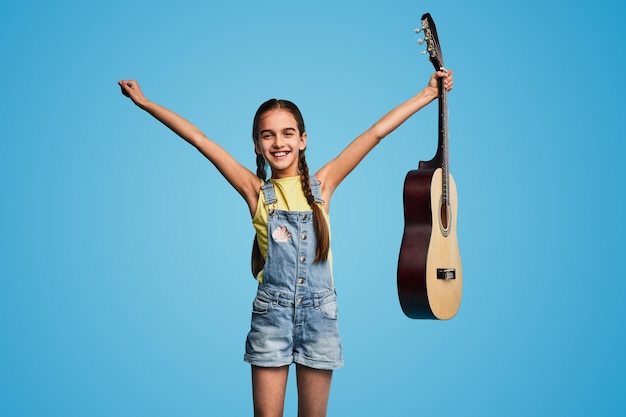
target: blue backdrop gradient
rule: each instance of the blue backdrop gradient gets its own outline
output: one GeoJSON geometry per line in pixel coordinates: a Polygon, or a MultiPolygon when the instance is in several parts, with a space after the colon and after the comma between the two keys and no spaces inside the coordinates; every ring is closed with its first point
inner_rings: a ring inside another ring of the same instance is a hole
{"type": "MultiPolygon", "coordinates": [[[[483,416],[574,415],[620,416],[626,414],[623,301],[625,296],[623,191],[624,107],[623,19],[613,2],[499,1],[272,1],[44,1],[4,2],[0,8],[0,38],[2,78],[0,169],[0,416],[251,416],[250,369],[242,359],[255,285],[248,268],[253,231],[244,201],[200,154],[121,96],[116,80],[137,78],[147,96],[188,118],[250,168],[255,168],[250,124],[258,104],[273,96],[298,103],[307,121],[309,165],[316,170],[387,111],[422,89],[433,69],[412,32],[423,13],[430,11],[437,25],[446,65],[455,70],[455,90],[449,95],[451,166],[458,188],[459,210],[458,229],[464,272],[464,295],[459,315],[447,322],[409,320],[401,312],[396,294],[396,264],[403,228],[402,185],[406,172],[434,155],[437,135],[436,105],[423,110],[383,141],[339,188],[332,202],[333,246],[346,364],[334,377],[328,416],[483,416]]],[[[289,383],[285,415],[297,414],[294,377],[289,383]]]]}

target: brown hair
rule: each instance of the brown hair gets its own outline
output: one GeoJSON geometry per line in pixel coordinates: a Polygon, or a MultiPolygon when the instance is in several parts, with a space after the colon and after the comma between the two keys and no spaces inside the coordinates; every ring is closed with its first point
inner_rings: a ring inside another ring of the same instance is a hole
{"type": "MultiPolygon", "coordinates": [[[[299,165],[298,170],[300,174],[302,189],[307,200],[313,212],[313,221],[317,242],[315,262],[321,261],[327,259],[330,246],[330,240],[328,227],[323,215],[323,212],[319,205],[315,203],[315,199],[311,191],[309,171],[305,156],[305,150],[299,150],[299,165]]],[[[271,99],[261,104],[255,115],[253,123],[252,136],[254,141],[258,142],[259,129],[258,125],[261,117],[268,111],[276,109],[283,109],[290,112],[295,117],[300,136],[305,132],[304,120],[300,111],[296,105],[290,101],[286,100],[271,99]]],[[[255,235],[253,243],[252,257],[251,262],[252,273],[256,277],[264,266],[264,261],[255,235]]],[[[261,180],[265,181],[267,176],[266,167],[266,162],[261,154],[257,154],[256,160],[257,166],[257,175],[261,180]]]]}

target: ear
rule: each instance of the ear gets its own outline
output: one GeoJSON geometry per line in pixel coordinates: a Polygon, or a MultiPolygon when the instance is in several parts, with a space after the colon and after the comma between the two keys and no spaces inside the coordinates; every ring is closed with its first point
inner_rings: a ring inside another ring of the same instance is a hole
{"type": "Polygon", "coordinates": [[[306,148],[307,133],[305,132],[301,134],[300,141],[299,149],[301,150],[305,150],[306,148]]]}
{"type": "Polygon", "coordinates": [[[253,140],[255,152],[258,156],[259,155],[262,153],[257,140],[253,140]]]}

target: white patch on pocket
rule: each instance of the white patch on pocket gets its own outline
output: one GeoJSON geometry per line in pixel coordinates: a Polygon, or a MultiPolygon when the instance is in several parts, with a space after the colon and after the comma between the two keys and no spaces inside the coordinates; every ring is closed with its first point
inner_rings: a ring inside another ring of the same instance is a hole
{"type": "Polygon", "coordinates": [[[275,242],[286,242],[290,240],[291,239],[291,235],[289,231],[286,226],[280,226],[275,229],[272,234],[272,238],[273,238],[275,242]]]}

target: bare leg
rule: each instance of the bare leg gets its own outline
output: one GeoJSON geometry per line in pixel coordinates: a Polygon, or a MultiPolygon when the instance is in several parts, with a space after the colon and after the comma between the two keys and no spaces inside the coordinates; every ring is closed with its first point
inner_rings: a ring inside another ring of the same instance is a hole
{"type": "Polygon", "coordinates": [[[252,365],[252,385],[253,391],[254,417],[283,417],[285,393],[289,369],[289,366],[264,368],[252,365]]]}
{"type": "Polygon", "coordinates": [[[332,376],[332,370],[320,370],[296,364],[296,369],[298,392],[298,417],[324,417],[326,416],[332,376]]]}

